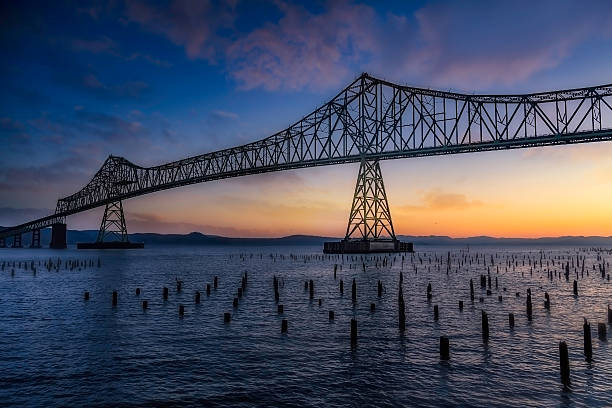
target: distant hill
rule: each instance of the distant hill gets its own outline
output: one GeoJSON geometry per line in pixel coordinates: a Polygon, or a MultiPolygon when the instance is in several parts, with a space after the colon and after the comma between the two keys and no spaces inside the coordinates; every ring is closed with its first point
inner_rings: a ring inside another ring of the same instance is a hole
{"type": "Polygon", "coordinates": [[[531,238],[500,238],[484,236],[480,236],[463,238],[453,238],[446,236],[398,236],[400,240],[412,242],[416,245],[421,246],[465,246],[469,245],[476,246],[499,245],[508,246],[578,246],[583,247],[587,246],[604,247],[612,247],[612,237],[590,236],[571,236],[553,237],[531,238]]]}
{"type": "MultiPolygon", "coordinates": [[[[341,238],[303,235],[295,235],[277,238],[235,238],[212,235],[207,235],[197,232],[186,234],[174,234],[140,233],[129,234],[130,240],[134,242],[143,242],[147,245],[211,245],[260,246],[320,246],[326,241],[338,240],[341,238]]],[[[583,247],[587,246],[606,247],[612,247],[612,237],[586,236],[574,236],[531,238],[498,238],[482,236],[463,238],[453,238],[446,236],[435,236],[397,236],[404,241],[413,242],[417,247],[430,246],[484,246],[493,245],[516,246],[532,246],[536,247],[551,246],[570,246],[583,247]]],[[[67,237],[68,244],[75,244],[79,242],[93,242],[97,238],[98,230],[68,230],[67,237]]],[[[51,233],[50,229],[41,230],[41,241],[43,245],[49,245],[51,233]]],[[[26,246],[30,244],[31,234],[25,234],[22,239],[23,245],[26,246]]]]}

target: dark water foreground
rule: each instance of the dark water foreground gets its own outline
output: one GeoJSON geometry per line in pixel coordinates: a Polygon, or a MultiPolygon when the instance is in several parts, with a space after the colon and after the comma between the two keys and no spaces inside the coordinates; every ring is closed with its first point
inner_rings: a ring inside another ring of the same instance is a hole
{"type": "Polygon", "coordinates": [[[611,253],[558,248],[545,250],[496,248],[452,250],[448,276],[448,248],[420,252],[401,263],[401,256],[392,256],[384,267],[381,260],[369,260],[364,273],[361,261],[320,256],[320,248],[261,248],[152,247],[136,251],[97,251],[0,250],[0,262],[10,262],[0,274],[0,406],[9,406],[513,406],[612,406],[612,330],[607,327],[608,343],[597,338],[597,322],[607,322],[606,307],[612,300],[612,284],[601,277],[598,266],[612,258],[611,253]],[[560,383],[558,345],[563,339],[569,346],[572,388],[566,391],[560,383]],[[398,283],[401,269],[404,274],[403,292],[406,305],[406,331],[402,336],[398,329],[398,283]],[[585,361],[583,350],[583,317],[592,324],[593,361],[585,361]],[[244,272],[248,270],[248,286],[236,310],[231,305],[244,272]],[[440,361],[439,336],[449,336],[451,361],[440,361]],[[280,298],[285,314],[278,315],[273,290],[273,275],[281,278],[280,298]],[[479,277],[489,267],[493,280],[491,297],[481,289],[479,277]],[[484,344],[481,334],[481,309],[488,312],[491,338],[484,344]],[[548,279],[547,270],[559,272],[569,260],[570,279],[548,279]],[[350,318],[358,320],[358,344],[354,350],[350,346],[350,318]],[[530,288],[533,296],[533,319],[529,323],[525,311],[526,290],[530,288]],[[65,269],[65,262],[76,259],[93,261],[93,267],[65,269]],[[207,297],[205,287],[218,275],[220,286],[207,297]],[[37,272],[18,268],[20,260],[34,261],[37,272]],[[45,269],[44,262],[62,260],[60,271],[45,269]],[[314,280],[314,300],[304,288],[304,280],[314,280]],[[351,301],[351,279],[357,279],[357,303],[351,301]],[[470,302],[469,280],[474,279],[476,302],[470,302]],[[544,290],[551,296],[551,310],[544,309],[544,290]],[[386,291],[378,299],[376,281],[381,280],[386,291]],[[515,312],[516,327],[510,330],[507,316],[515,312]],[[288,334],[281,334],[281,319],[288,319],[288,334]],[[579,297],[571,292],[577,270],[579,297]],[[232,322],[223,324],[223,312],[232,312],[232,322]],[[176,292],[175,277],[183,280],[182,292],[176,292]],[[425,290],[431,282],[433,297],[428,303],[425,290]],[[118,292],[118,306],[111,306],[113,289],[118,292]],[[196,289],[202,293],[200,305],[193,303],[196,289]],[[162,287],[170,288],[168,301],[162,299],[162,287]],[[439,306],[439,321],[433,321],[434,304],[439,306]],[[179,318],[179,304],[185,305],[185,317],[179,318]],[[528,260],[539,261],[532,274],[528,260]],[[344,280],[344,295],[339,295],[339,280],[344,280]],[[328,310],[335,311],[335,321],[328,320],[328,310]],[[83,301],[83,292],[90,291],[90,301],[83,301]],[[148,300],[149,310],[143,311],[141,301],[148,300]],[[334,280],[334,263],[341,264],[334,280]],[[463,299],[465,307],[460,313],[458,301],[463,299]],[[584,259],[585,275],[580,274],[584,259]]]}

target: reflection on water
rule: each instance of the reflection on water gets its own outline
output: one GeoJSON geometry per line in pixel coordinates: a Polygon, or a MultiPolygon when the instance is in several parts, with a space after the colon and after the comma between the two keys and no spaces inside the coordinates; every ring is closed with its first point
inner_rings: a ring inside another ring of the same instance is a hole
{"type": "Polygon", "coordinates": [[[455,405],[490,406],[612,406],[612,354],[608,343],[597,339],[597,322],[607,322],[607,304],[612,302],[612,284],[601,277],[600,268],[612,258],[612,253],[563,248],[533,249],[499,248],[451,249],[448,268],[448,248],[429,248],[412,256],[391,255],[383,263],[383,255],[366,260],[365,272],[360,258],[325,257],[314,247],[249,248],[201,247],[152,247],[136,251],[67,251],[0,249],[0,316],[0,402],[14,406],[214,405],[221,406],[347,406],[455,405]],[[563,339],[569,346],[572,392],[564,392],[560,382],[558,344],[563,339]],[[593,333],[593,363],[586,363],[583,353],[583,316],[590,320],[593,333]],[[407,329],[402,336],[398,329],[398,286],[402,270],[407,329]],[[439,357],[439,336],[449,336],[451,360],[443,363],[439,357]],[[248,272],[248,286],[236,309],[231,305],[244,273],[248,272]],[[488,312],[490,331],[489,343],[482,343],[481,310],[488,312]],[[280,277],[279,293],[285,312],[279,316],[274,298],[273,276],[280,277]],[[352,351],[350,346],[350,318],[358,320],[358,346],[352,351]],[[491,296],[480,285],[480,277],[488,268],[492,277],[491,296]],[[532,290],[533,318],[529,323],[525,310],[527,288],[532,290]],[[93,261],[93,266],[66,268],[67,260],[93,261]],[[220,286],[207,297],[206,286],[216,275],[220,286]],[[311,300],[303,282],[313,279],[315,297],[311,300]],[[357,281],[357,303],[351,302],[351,279],[357,281]],[[60,271],[43,266],[51,259],[55,266],[59,255],[62,261],[60,271]],[[544,309],[544,291],[551,296],[551,311],[544,309]],[[574,298],[571,285],[578,275],[579,295],[574,298]],[[384,296],[377,298],[377,280],[384,282],[384,296]],[[474,279],[475,301],[470,301],[469,279],[474,279]],[[507,316],[514,312],[517,326],[510,330],[507,316]],[[288,319],[288,334],[281,334],[281,319],[288,319]],[[223,324],[223,312],[232,312],[231,323],[223,324]],[[433,321],[433,305],[439,305],[439,321],[433,321]],[[432,285],[433,299],[426,300],[427,283],[432,285]],[[118,305],[112,308],[112,291],[118,291],[118,305]],[[194,304],[195,290],[202,292],[201,304],[194,304]],[[162,299],[162,287],[170,288],[168,301],[162,299]],[[184,280],[181,293],[176,291],[176,278],[184,280]],[[179,318],[178,305],[185,304],[185,317],[179,318]],[[339,294],[339,280],[344,280],[344,295],[339,294]],[[142,310],[141,301],[148,300],[149,310],[142,310]],[[90,291],[90,301],[83,300],[83,292],[90,291]],[[328,310],[335,311],[335,320],[328,319],[328,310]],[[464,301],[464,311],[458,310],[459,299],[464,301]],[[334,264],[339,264],[336,280],[333,273],[334,264]],[[569,281],[563,275],[569,269],[569,281]]]}

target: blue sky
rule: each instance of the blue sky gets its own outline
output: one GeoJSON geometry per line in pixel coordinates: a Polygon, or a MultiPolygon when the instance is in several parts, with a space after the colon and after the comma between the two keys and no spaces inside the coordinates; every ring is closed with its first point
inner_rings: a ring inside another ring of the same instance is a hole
{"type": "MultiPolygon", "coordinates": [[[[5,2],[1,5],[0,132],[0,225],[14,224],[51,211],[57,199],[74,192],[87,182],[109,154],[121,155],[140,165],[152,165],[260,139],[289,125],[324,102],[362,72],[410,85],[479,93],[519,93],[612,83],[612,3],[608,1],[512,1],[504,2],[454,1],[378,2],[332,1],[293,2],[277,1],[186,1],[148,2],[119,0],[106,2],[5,2]]],[[[343,233],[356,169],[348,166],[252,177],[247,184],[237,181],[190,187],[135,200],[128,205],[132,230],[188,231],[192,229],[231,235],[273,235],[302,232],[304,225],[316,225],[310,232],[343,233]],[[319,228],[318,213],[294,211],[305,222],[275,224],[264,212],[270,202],[261,199],[261,190],[278,201],[292,201],[311,209],[328,205],[341,220],[331,230],[319,228]],[[252,201],[252,217],[268,219],[267,228],[252,228],[244,224],[216,222],[215,206],[242,198],[252,201]],[[188,221],[172,215],[173,202],[206,201],[183,209],[192,215],[188,221]],[[342,185],[341,194],[333,203],[312,198],[328,196],[331,181],[342,185]],[[294,185],[308,185],[306,197],[293,190],[294,185]]],[[[510,153],[418,162],[424,173],[445,174],[458,166],[473,175],[498,164],[505,173],[523,165],[525,153],[510,153]]],[[[395,205],[410,206],[428,196],[424,189],[462,195],[468,194],[456,183],[438,181],[419,190],[399,186],[395,205]]],[[[76,217],[72,227],[95,228],[100,211],[76,217]]],[[[384,165],[393,173],[412,171],[417,162],[402,161],[384,165]]],[[[556,172],[555,158],[546,169],[556,172]]],[[[468,197],[466,202],[487,201],[468,197]]]]}

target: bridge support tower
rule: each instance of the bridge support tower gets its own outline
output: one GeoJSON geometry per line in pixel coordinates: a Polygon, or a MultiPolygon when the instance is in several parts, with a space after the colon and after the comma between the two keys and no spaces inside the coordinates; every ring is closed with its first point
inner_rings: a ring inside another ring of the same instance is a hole
{"type": "Polygon", "coordinates": [[[121,200],[106,204],[99,232],[96,241],[92,243],[77,243],[77,249],[131,249],[144,247],[144,243],[134,243],[129,241],[125,219],[121,200]]]}
{"type": "Polygon", "coordinates": [[[67,248],[67,242],[66,238],[67,232],[67,225],[62,222],[57,222],[51,225],[51,230],[51,236],[50,249],[63,249],[67,248]]]}
{"type": "Polygon", "coordinates": [[[13,235],[13,243],[12,247],[15,248],[22,248],[22,234],[20,233],[13,235]]]}
{"type": "Polygon", "coordinates": [[[413,243],[399,241],[395,235],[390,210],[384,186],[383,177],[378,160],[370,161],[362,159],[359,171],[345,238],[341,241],[324,243],[324,253],[378,253],[401,252],[413,252],[413,243]]]}
{"type": "Polygon", "coordinates": [[[30,248],[41,248],[40,238],[41,236],[41,230],[39,229],[36,229],[32,230],[32,240],[30,246],[30,248]]]}

